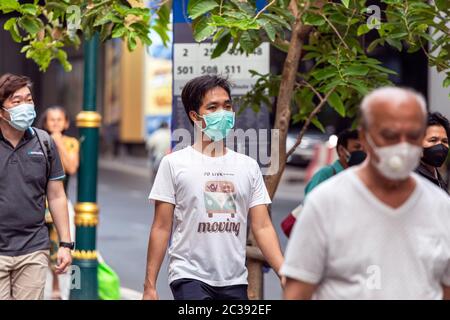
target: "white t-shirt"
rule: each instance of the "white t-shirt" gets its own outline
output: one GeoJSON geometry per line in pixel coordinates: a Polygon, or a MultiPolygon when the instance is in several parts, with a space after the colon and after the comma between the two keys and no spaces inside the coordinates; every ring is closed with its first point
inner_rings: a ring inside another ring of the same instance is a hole
{"type": "Polygon", "coordinates": [[[169,257],[169,283],[181,278],[186,278],[200,280],[212,286],[223,286],[247,284],[247,270],[245,266],[246,249],[247,217],[249,209],[258,205],[271,203],[258,163],[251,158],[228,149],[225,155],[220,157],[208,157],[190,146],[165,156],[162,160],[149,198],[175,204],[171,244],[168,251],[169,257]]]}
{"type": "Polygon", "coordinates": [[[318,299],[442,299],[443,295],[442,284],[450,287],[450,197],[432,183],[415,174],[413,176],[417,183],[415,189],[409,198],[401,207],[394,209],[384,204],[373,195],[357,175],[353,167],[323,183],[310,193],[295,225],[287,247],[285,261],[280,273],[291,278],[318,285],[313,298],[318,299]]]}

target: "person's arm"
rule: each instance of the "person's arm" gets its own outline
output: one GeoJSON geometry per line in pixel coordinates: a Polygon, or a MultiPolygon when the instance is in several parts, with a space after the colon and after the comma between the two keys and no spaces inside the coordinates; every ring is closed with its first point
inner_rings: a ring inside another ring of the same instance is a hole
{"type": "Polygon", "coordinates": [[[280,277],[279,272],[283,261],[283,257],[278,238],[270,218],[267,207],[266,205],[262,204],[251,208],[250,210],[251,228],[256,241],[263,255],[269,264],[280,277]]]}
{"type": "Polygon", "coordinates": [[[155,201],[155,215],[149,238],[147,257],[147,264],[144,288],[143,300],[157,300],[158,296],[156,290],[156,284],[159,271],[165,255],[170,237],[172,226],[174,209],[174,205],[170,203],[159,201],[155,201]]]}
{"type": "Polygon", "coordinates": [[[443,300],[450,300],[450,286],[443,286],[443,292],[444,292],[443,296],[443,300]]]}
{"type": "Polygon", "coordinates": [[[308,283],[291,278],[287,278],[284,290],[284,300],[310,300],[318,285],[308,283]]]}
{"type": "MultiPolygon", "coordinates": [[[[61,242],[71,242],[69,222],[68,204],[62,180],[49,180],[47,187],[47,197],[49,209],[51,216],[61,242]]],[[[64,247],[60,247],[57,254],[57,260],[56,273],[66,273],[72,261],[70,249],[64,247]]]]}
{"type": "Polygon", "coordinates": [[[52,134],[52,137],[57,147],[64,169],[67,174],[72,175],[76,173],[78,169],[79,165],[79,158],[78,145],[71,151],[67,150],[64,144],[63,136],[60,134],[52,134]]]}

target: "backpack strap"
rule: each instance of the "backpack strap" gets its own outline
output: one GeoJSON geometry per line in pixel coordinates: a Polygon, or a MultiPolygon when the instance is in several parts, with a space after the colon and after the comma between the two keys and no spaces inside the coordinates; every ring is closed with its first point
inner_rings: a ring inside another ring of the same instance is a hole
{"type": "Polygon", "coordinates": [[[49,180],[51,169],[52,155],[50,146],[51,142],[51,139],[49,134],[44,130],[38,129],[33,127],[32,129],[36,134],[36,136],[43,152],[46,160],[46,167],[47,171],[46,173],[47,181],[49,180]]]}

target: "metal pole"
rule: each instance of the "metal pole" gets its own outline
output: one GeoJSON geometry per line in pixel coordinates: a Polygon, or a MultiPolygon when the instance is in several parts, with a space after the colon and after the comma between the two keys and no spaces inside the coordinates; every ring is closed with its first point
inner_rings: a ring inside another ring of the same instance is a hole
{"type": "Polygon", "coordinates": [[[94,35],[91,39],[86,41],[84,45],[84,80],[83,111],[78,114],[76,119],[77,125],[80,131],[80,164],[78,174],[78,182],[77,203],[75,207],[76,241],[76,249],[73,254],[73,265],[80,268],[79,288],[72,288],[70,298],[73,300],[98,300],[98,294],[97,266],[98,266],[96,246],[96,228],[98,224],[97,187],[99,128],[101,124],[101,116],[96,110],[97,71],[98,49],[98,35],[94,35]]]}

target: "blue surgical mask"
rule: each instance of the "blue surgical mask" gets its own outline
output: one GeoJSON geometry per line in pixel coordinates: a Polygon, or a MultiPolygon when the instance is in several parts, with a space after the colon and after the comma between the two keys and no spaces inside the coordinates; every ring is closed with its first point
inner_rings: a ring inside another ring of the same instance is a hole
{"type": "Polygon", "coordinates": [[[10,114],[10,120],[5,119],[12,127],[20,131],[24,131],[28,129],[34,121],[36,117],[35,109],[33,104],[22,104],[15,107],[9,109],[3,108],[3,109],[10,114]]]}
{"type": "Polygon", "coordinates": [[[230,130],[234,127],[235,121],[235,113],[230,111],[222,110],[211,113],[199,117],[203,118],[206,126],[202,130],[210,139],[214,141],[218,141],[222,140],[229,134],[230,130]]]}

